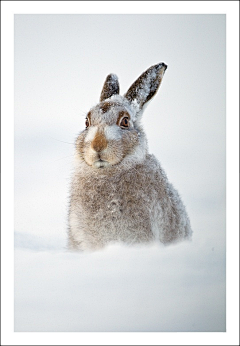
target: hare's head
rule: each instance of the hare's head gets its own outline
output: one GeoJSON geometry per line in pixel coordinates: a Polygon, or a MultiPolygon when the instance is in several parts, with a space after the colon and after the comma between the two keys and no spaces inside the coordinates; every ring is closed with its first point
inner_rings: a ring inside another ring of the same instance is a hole
{"type": "Polygon", "coordinates": [[[140,163],[145,157],[147,153],[147,145],[145,135],[140,125],[139,121],[144,107],[156,93],[161,83],[165,71],[167,67],[164,63],[160,63],[151,67],[140,76],[132,85],[124,96],[119,96],[119,85],[117,76],[113,74],[108,75],[105,81],[101,94],[99,103],[89,111],[86,117],[86,128],[78,137],[76,142],[77,158],[84,162],[96,169],[101,168],[108,168],[120,164],[140,163]]]}

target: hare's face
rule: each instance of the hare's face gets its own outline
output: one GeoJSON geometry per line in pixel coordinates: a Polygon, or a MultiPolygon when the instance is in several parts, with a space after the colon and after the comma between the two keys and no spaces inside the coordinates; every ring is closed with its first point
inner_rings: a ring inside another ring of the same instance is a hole
{"type": "Polygon", "coordinates": [[[164,63],[160,63],[151,67],[142,74],[132,85],[124,96],[119,96],[119,85],[117,76],[113,74],[108,75],[105,81],[100,98],[100,103],[91,109],[86,118],[86,128],[78,137],[76,143],[77,156],[81,161],[85,161],[88,165],[94,168],[106,168],[122,163],[126,165],[133,163],[138,163],[145,159],[147,151],[147,146],[145,136],[139,124],[140,115],[148,102],[156,93],[161,83],[165,71],[167,67],[164,63]]]}
{"type": "Polygon", "coordinates": [[[126,103],[112,100],[108,100],[100,103],[89,111],[86,118],[86,128],[79,136],[77,140],[77,148],[78,156],[86,162],[90,166],[94,168],[104,168],[119,164],[128,155],[134,152],[135,149],[138,145],[139,137],[137,129],[135,129],[133,119],[133,113],[129,106],[126,103]]]}

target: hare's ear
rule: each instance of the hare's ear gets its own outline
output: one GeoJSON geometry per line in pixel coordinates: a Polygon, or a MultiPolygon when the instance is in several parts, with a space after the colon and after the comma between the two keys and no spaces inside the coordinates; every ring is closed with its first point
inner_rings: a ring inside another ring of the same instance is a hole
{"type": "Polygon", "coordinates": [[[104,101],[106,99],[110,98],[111,96],[115,94],[119,94],[119,86],[118,77],[114,74],[109,74],[106,78],[101,94],[100,98],[100,102],[104,101]]]}
{"type": "Polygon", "coordinates": [[[131,86],[127,92],[124,96],[131,102],[136,103],[140,111],[146,103],[154,96],[158,89],[161,83],[164,73],[168,66],[164,63],[160,63],[151,67],[142,74],[131,86]]]}

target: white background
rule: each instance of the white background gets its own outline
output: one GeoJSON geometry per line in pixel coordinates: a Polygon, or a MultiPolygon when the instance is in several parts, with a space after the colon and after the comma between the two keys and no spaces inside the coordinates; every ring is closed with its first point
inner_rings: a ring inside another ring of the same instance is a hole
{"type": "MultiPolygon", "coordinates": [[[[14,120],[15,150],[15,214],[14,227],[15,233],[15,331],[224,331],[225,291],[225,116],[225,31],[223,15],[135,15],[130,16],[70,15],[15,15],[15,116],[14,120]],[[108,73],[113,72],[119,76],[121,93],[125,92],[130,85],[146,68],[161,61],[167,62],[168,68],[159,92],[146,110],[143,121],[149,141],[149,148],[159,159],[167,173],[170,181],[177,187],[187,207],[194,232],[193,242],[167,248],[158,247],[129,249],[121,246],[112,247],[95,254],[70,254],[65,252],[68,185],[72,163],[73,145],[62,142],[73,143],[75,136],[84,126],[84,115],[98,100],[103,82],[108,73]]],[[[151,5],[154,10],[142,13],[162,13],[158,3],[151,5]]],[[[78,14],[84,11],[79,4],[68,3],[78,14]]],[[[45,13],[59,13],[52,4],[54,10],[45,8],[45,13]]],[[[4,144],[11,150],[12,142],[8,137],[4,144]]],[[[237,224],[232,224],[231,233],[237,232],[237,224]]],[[[18,343],[26,333],[16,334],[18,343]]],[[[19,8],[12,13],[27,13],[19,8]]],[[[75,13],[64,8],[61,13],[75,13]]],[[[35,9],[28,12],[44,13],[35,9]]],[[[228,332],[235,323],[228,325],[228,332]]],[[[156,336],[155,343],[161,343],[156,336]]],[[[134,7],[132,13],[138,13],[134,7]]],[[[215,13],[209,9],[206,13],[215,13]]]]}

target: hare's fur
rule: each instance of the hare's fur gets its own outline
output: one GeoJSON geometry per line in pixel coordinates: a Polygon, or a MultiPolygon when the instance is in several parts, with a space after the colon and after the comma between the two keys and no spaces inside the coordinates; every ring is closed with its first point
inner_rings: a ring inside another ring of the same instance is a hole
{"type": "Polygon", "coordinates": [[[177,192],[169,182],[157,159],[148,153],[147,140],[140,123],[141,116],[145,105],[157,91],[166,68],[166,64],[162,63],[153,66],[141,75],[124,96],[118,95],[119,89],[117,77],[112,74],[107,77],[101,94],[100,103],[91,109],[87,116],[88,126],[84,131],[80,133],[76,141],[75,166],[72,182],[69,215],[69,247],[75,249],[88,250],[100,248],[109,243],[118,241],[130,244],[147,242],[158,240],[163,243],[168,243],[190,238],[192,232],[185,208],[177,192]],[[128,121],[128,128],[121,126],[121,120],[127,116],[128,121]]]}

